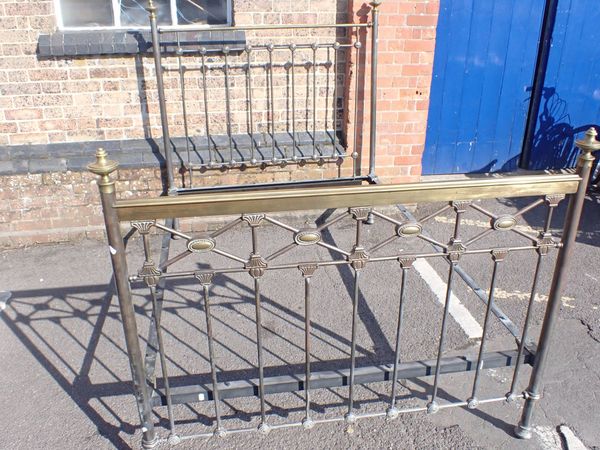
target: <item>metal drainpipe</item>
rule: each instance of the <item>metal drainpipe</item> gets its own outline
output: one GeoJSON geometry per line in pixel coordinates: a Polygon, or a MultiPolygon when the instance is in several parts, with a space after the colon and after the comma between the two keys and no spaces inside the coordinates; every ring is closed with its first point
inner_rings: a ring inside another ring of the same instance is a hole
{"type": "Polygon", "coordinates": [[[537,124],[537,120],[541,103],[543,90],[550,53],[554,28],[556,19],[558,4],[559,0],[546,0],[542,25],[542,30],[538,47],[536,63],[532,87],[532,91],[527,118],[525,132],[519,164],[519,168],[528,169],[530,160],[534,136],[537,124]]]}

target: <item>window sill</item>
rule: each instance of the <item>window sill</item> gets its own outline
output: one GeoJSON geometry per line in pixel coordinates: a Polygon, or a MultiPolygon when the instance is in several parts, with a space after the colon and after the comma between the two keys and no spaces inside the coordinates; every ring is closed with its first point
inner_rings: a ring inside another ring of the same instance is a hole
{"type": "MultiPolygon", "coordinates": [[[[152,46],[149,31],[137,31],[117,30],[91,31],[57,31],[51,34],[40,34],[38,41],[38,56],[43,57],[119,55],[133,55],[151,52],[152,46]]],[[[229,46],[232,51],[241,51],[246,44],[245,31],[234,31],[228,32],[207,30],[199,32],[180,32],[180,38],[181,46],[185,48],[194,48],[203,47],[214,50],[229,46]]],[[[161,48],[164,53],[174,53],[176,49],[176,40],[175,33],[165,33],[162,37],[161,48]]]]}

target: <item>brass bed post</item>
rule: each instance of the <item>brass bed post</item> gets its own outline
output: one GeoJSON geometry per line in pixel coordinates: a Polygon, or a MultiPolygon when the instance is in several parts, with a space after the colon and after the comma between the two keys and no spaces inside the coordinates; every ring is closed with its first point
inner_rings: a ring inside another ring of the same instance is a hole
{"type": "Polygon", "coordinates": [[[153,0],[149,0],[147,9],[149,13],[153,53],[156,75],[157,87],[161,120],[161,124],[163,136],[163,145],[167,171],[168,195],[174,194],[176,190],[174,183],[173,170],[172,153],[170,145],[170,135],[169,131],[163,77],[163,70],[161,58],[160,41],[157,23],[157,7],[154,5],[153,0]]]}
{"type": "Polygon", "coordinates": [[[115,181],[110,179],[109,175],[119,167],[117,162],[108,160],[106,151],[101,148],[96,151],[96,161],[88,166],[88,170],[101,177],[98,182],[109,248],[119,303],[127,350],[132,376],[134,391],[143,432],[143,438],[142,443],[144,448],[152,448],[158,443],[152,419],[152,412],[142,356],[140,347],[133,303],[129,285],[127,263],[124,243],[115,206],[116,200],[115,181]]]}
{"type": "Polygon", "coordinates": [[[600,143],[596,139],[597,131],[591,127],[586,133],[584,139],[576,141],[576,145],[581,151],[577,164],[577,172],[581,179],[576,193],[571,196],[566,216],[562,241],[562,247],[559,252],[553,277],[541,333],[530,380],[529,385],[524,394],[526,400],[521,420],[514,430],[516,436],[522,439],[529,439],[532,434],[532,427],[531,423],[535,402],[541,398],[544,372],[548,364],[548,352],[551,346],[552,335],[554,330],[560,309],[562,292],[569,268],[569,264],[575,245],[578,228],[585,199],[587,186],[594,157],[591,153],[600,149],[600,143]]]}

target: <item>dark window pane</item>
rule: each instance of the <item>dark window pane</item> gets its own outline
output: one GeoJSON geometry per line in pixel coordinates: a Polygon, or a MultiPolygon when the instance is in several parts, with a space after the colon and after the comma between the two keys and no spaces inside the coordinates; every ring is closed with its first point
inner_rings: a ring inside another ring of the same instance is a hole
{"type": "MultiPolygon", "coordinates": [[[[149,16],[146,8],[147,6],[147,0],[120,0],[121,10],[121,26],[149,26],[149,16]]],[[[168,25],[172,24],[171,19],[170,0],[154,0],[154,3],[157,8],[158,23],[168,25]]]]}
{"type": "Polygon", "coordinates": [[[178,18],[179,25],[183,25],[197,23],[201,23],[215,25],[227,23],[227,0],[177,0],[178,18]]]}
{"type": "Polygon", "coordinates": [[[114,25],[111,0],[60,0],[63,23],[64,27],[83,27],[106,26],[110,26],[114,25]]]}

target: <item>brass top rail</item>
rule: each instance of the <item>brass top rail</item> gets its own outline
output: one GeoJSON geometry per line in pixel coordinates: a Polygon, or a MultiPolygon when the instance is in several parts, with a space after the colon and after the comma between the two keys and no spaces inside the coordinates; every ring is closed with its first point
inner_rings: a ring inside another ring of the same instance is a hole
{"type": "Polygon", "coordinates": [[[114,203],[119,220],[163,219],[177,217],[192,217],[250,213],[283,212],[287,211],[384,205],[507,197],[518,197],[557,194],[570,194],[576,192],[581,178],[575,174],[542,174],[540,175],[509,175],[476,177],[472,179],[384,185],[372,185],[302,189],[284,189],[247,192],[232,192],[167,196],[150,199],[120,200],[114,203]]]}
{"type": "Polygon", "coordinates": [[[235,26],[218,26],[214,27],[202,26],[160,26],[157,28],[159,33],[180,32],[220,31],[227,31],[231,32],[236,31],[276,30],[299,29],[314,29],[337,28],[368,28],[372,27],[372,22],[367,22],[365,23],[344,23],[322,24],[295,24],[281,25],[277,24],[269,25],[257,25],[235,26]]]}

